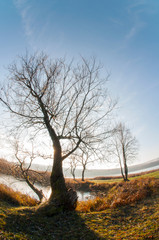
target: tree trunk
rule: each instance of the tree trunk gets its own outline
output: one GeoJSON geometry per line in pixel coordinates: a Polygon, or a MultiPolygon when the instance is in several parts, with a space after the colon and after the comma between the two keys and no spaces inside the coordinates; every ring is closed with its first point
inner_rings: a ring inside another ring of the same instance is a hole
{"type": "Polygon", "coordinates": [[[125,177],[123,171],[123,169],[120,157],[119,155],[119,161],[121,172],[121,174],[125,182],[125,177]]]}
{"type": "Polygon", "coordinates": [[[46,215],[50,216],[56,214],[57,214],[62,211],[69,210],[73,210],[76,208],[77,202],[77,193],[71,189],[67,189],[63,173],[62,164],[62,159],[60,142],[58,141],[54,143],[54,161],[51,175],[50,179],[51,187],[51,194],[49,200],[39,206],[38,210],[46,215]]]}
{"type": "Polygon", "coordinates": [[[123,178],[124,182],[125,180],[125,175],[124,175],[122,166],[120,167],[121,169],[121,174],[123,178]]]}
{"type": "Polygon", "coordinates": [[[45,198],[45,197],[42,190],[37,189],[34,185],[34,184],[31,183],[28,177],[25,178],[26,182],[34,192],[38,195],[38,196],[41,203],[45,198]]]}
{"type": "Polygon", "coordinates": [[[74,191],[66,188],[65,181],[63,173],[62,164],[62,152],[60,142],[54,130],[50,124],[50,122],[47,110],[46,110],[45,106],[40,97],[37,99],[42,110],[44,117],[44,121],[49,134],[53,143],[54,153],[54,161],[51,175],[50,179],[51,187],[51,194],[49,199],[38,207],[38,211],[45,214],[50,216],[58,213],[65,210],[72,210],[76,208],[77,200],[77,193],[74,191]]]}
{"type": "Polygon", "coordinates": [[[124,170],[124,181],[128,181],[128,173],[127,160],[126,158],[124,146],[123,148],[123,156],[124,170]]]}
{"type": "Polygon", "coordinates": [[[82,181],[84,181],[84,176],[85,170],[85,166],[83,166],[82,175],[82,181]]]}
{"type": "Polygon", "coordinates": [[[72,172],[73,179],[75,180],[75,167],[72,172]]]}
{"type": "Polygon", "coordinates": [[[61,147],[59,141],[56,141],[54,144],[54,162],[50,179],[51,186],[52,192],[50,198],[54,198],[61,197],[66,194],[67,190],[65,183],[64,177],[63,175],[62,162],[61,147]]]}
{"type": "Polygon", "coordinates": [[[71,176],[72,174],[74,181],[75,179],[75,170],[77,169],[73,168],[71,170],[71,176]]]}
{"type": "Polygon", "coordinates": [[[125,181],[129,181],[128,178],[128,168],[126,163],[125,161],[124,167],[125,177],[125,181]]]}

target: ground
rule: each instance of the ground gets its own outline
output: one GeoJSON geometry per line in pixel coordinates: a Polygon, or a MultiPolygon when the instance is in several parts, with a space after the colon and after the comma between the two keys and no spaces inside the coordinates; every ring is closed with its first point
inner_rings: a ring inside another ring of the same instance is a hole
{"type": "MultiPolygon", "coordinates": [[[[133,181],[143,187],[142,190],[148,189],[148,193],[150,193],[150,186],[153,193],[144,195],[143,199],[138,198],[137,200],[128,203],[124,202],[122,198],[123,194],[119,196],[117,200],[118,204],[112,206],[108,206],[105,210],[100,211],[96,211],[96,207],[92,210],[85,212],[77,208],[77,211],[66,212],[50,217],[42,216],[35,211],[35,207],[25,207],[20,206],[18,207],[8,201],[0,200],[0,239],[2,240],[7,239],[48,240],[56,239],[54,240],[86,240],[111,239],[118,240],[122,239],[127,240],[138,240],[142,239],[145,240],[152,239],[159,240],[159,198],[158,183],[159,170],[157,172],[148,178],[139,179],[133,181]]],[[[130,181],[131,187],[134,186],[131,182],[134,180],[130,181]]],[[[121,184],[117,183],[121,190],[121,184]]],[[[122,191],[127,193],[129,192],[124,190],[122,191]]],[[[117,193],[113,193],[117,196],[117,193]]],[[[118,190],[120,189],[115,186],[118,190]]],[[[115,188],[113,188],[115,192],[115,188]]]]}
{"type": "Polygon", "coordinates": [[[28,239],[47,240],[51,239],[62,240],[69,239],[76,240],[110,239],[118,240],[121,239],[137,239],[135,240],[144,239],[159,239],[159,203],[158,198],[150,198],[140,203],[127,206],[120,207],[113,209],[108,209],[104,211],[98,212],[83,213],[75,211],[76,212],[66,212],[50,218],[35,214],[35,212],[23,207],[17,208],[11,206],[3,203],[1,203],[1,218],[0,222],[1,226],[0,235],[0,239],[28,239]]]}

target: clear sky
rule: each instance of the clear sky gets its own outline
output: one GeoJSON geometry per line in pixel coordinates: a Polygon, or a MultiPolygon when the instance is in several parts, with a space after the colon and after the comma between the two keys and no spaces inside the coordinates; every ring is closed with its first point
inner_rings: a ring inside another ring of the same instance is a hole
{"type": "Polygon", "coordinates": [[[69,58],[82,56],[87,57],[94,55],[101,61],[106,71],[111,72],[109,88],[113,96],[119,98],[120,116],[121,120],[125,121],[139,141],[140,145],[140,153],[139,162],[147,161],[159,157],[159,25],[159,0],[0,0],[0,81],[3,79],[6,73],[5,67],[15,59],[17,55],[22,55],[28,50],[31,52],[42,50],[47,53],[53,58],[65,56],[69,58]]]}

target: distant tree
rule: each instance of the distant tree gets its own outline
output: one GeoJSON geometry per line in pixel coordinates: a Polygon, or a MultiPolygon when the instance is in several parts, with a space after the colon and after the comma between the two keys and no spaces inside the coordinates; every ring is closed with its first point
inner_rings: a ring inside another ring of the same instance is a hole
{"type": "Polygon", "coordinates": [[[78,163],[76,159],[76,156],[72,155],[69,163],[70,163],[70,168],[71,176],[72,174],[74,181],[75,179],[75,171],[78,163]]]}
{"type": "Polygon", "coordinates": [[[84,181],[84,176],[86,168],[87,164],[88,166],[89,161],[89,157],[88,153],[82,153],[81,161],[80,161],[82,165],[83,169],[82,170],[82,179],[80,180],[84,181]]]}
{"type": "Polygon", "coordinates": [[[113,135],[113,139],[111,143],[113,148],[113,153],[118,159],[120,166],[121,172],[122,178],[123,176],[124,181],[128,181],[128,162],[134,160],[132,159],[136,158],[138,151],[138,142],[136,138],[132,136],[132,135],[129,128],[126,127],[125,124],[121,123],[119,123],[116,128],[115,134],[113,135]]]}
{"type": "Polygon", "coordinates": [[[82,175],[81,180],[84,181],[85,179],[85,172],[87,168],[87,166],[91,164],[92,163],[96,162],[97,160],[93,157],[96,157],[87,150],[86,151],[82,151],[80,155],[78,155],[78,161],[82,167],[82,175]]]}
{"type": "Polygon", "coordinates": [[[14,123],[22,133],[29,134],[29,132],[34,132],[34,134],[43,134],[49,136],[52,142],[53,148],[53,164],[50,181],[52,192],[48,201],[41,205],[38,210],[48,215],[52,215],[56,212],[76,208],[77,196],[76,191],[67,190],[63,174],[62,163],[66,159],[79,148],[88,148],[98,152],[97,146],[100,141],[101,143],[107,139],[107,135],[111,132],[108,121],[116,103],[112,101],[106,89],[107,83],[106,79],[101,79],[100,74],[101,67],[96,63],[95,59],[86,60],[83,57],[80,64],[73,65],[73,61],[68,65],[64,59],[58,59],[54,61],[50,60],[44,53],[38,54],[28,55],[20,57],[20,61],[9,66],[9,72],[10,76],[4,87],[1,87],[0,94],[0,101],[4,106],[12,115],[12,119],[15,117],[14,123]]]}

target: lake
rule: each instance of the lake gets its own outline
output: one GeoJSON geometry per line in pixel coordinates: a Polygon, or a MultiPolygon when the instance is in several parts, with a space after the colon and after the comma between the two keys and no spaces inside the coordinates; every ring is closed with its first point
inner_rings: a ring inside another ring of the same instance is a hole
{"type": "MultiPolygon", "coordinates": [[[[34,198],[39,200],[37,196],[34,192],[28,185],[24,180],[19,180],[9,175],[0,174],[0,183],[3,184],[4,184],[13,189],[14,191],[18,191],[24,194],[26,194],[34,198]]],[[[78,199],[80,201],[84,201],[94,197],[94,196],[91,192],[77,191],[78,199]]],[[[35,185],[37,188],[42,190],[46,198],[48,199],[51,193],[51,189],[48,185],[48,187],[44,187],[39,184],[35,184],[35,185]]]]}
{"type": "MultiPolygon", "coordinates": [[[[120,168],[114,168],[112,169],[86,169],[85,174],[85,178],[92,178],[102,176],[106,177],[115,176],[121,176],[121,172],[120,168]]],[[[159,169],[159,158],[158,158],[147,162],[135,165],[129,166],[128,165],[129,174],[136,173],[138,173],[151,170],[159,169]]],[[[32,169],[38,171],[51,171],[52,167],[53,166],[47,166],[35,164],[33,162],[32,167],[32,169]]],[[[72,176],[69,168],[63,168],[64,176],[68,178],[72,178],[72,176]]],[[[76,169],[75,174],[76,178],[81,178],[82,174],[82,169],[76,169]]]]}

